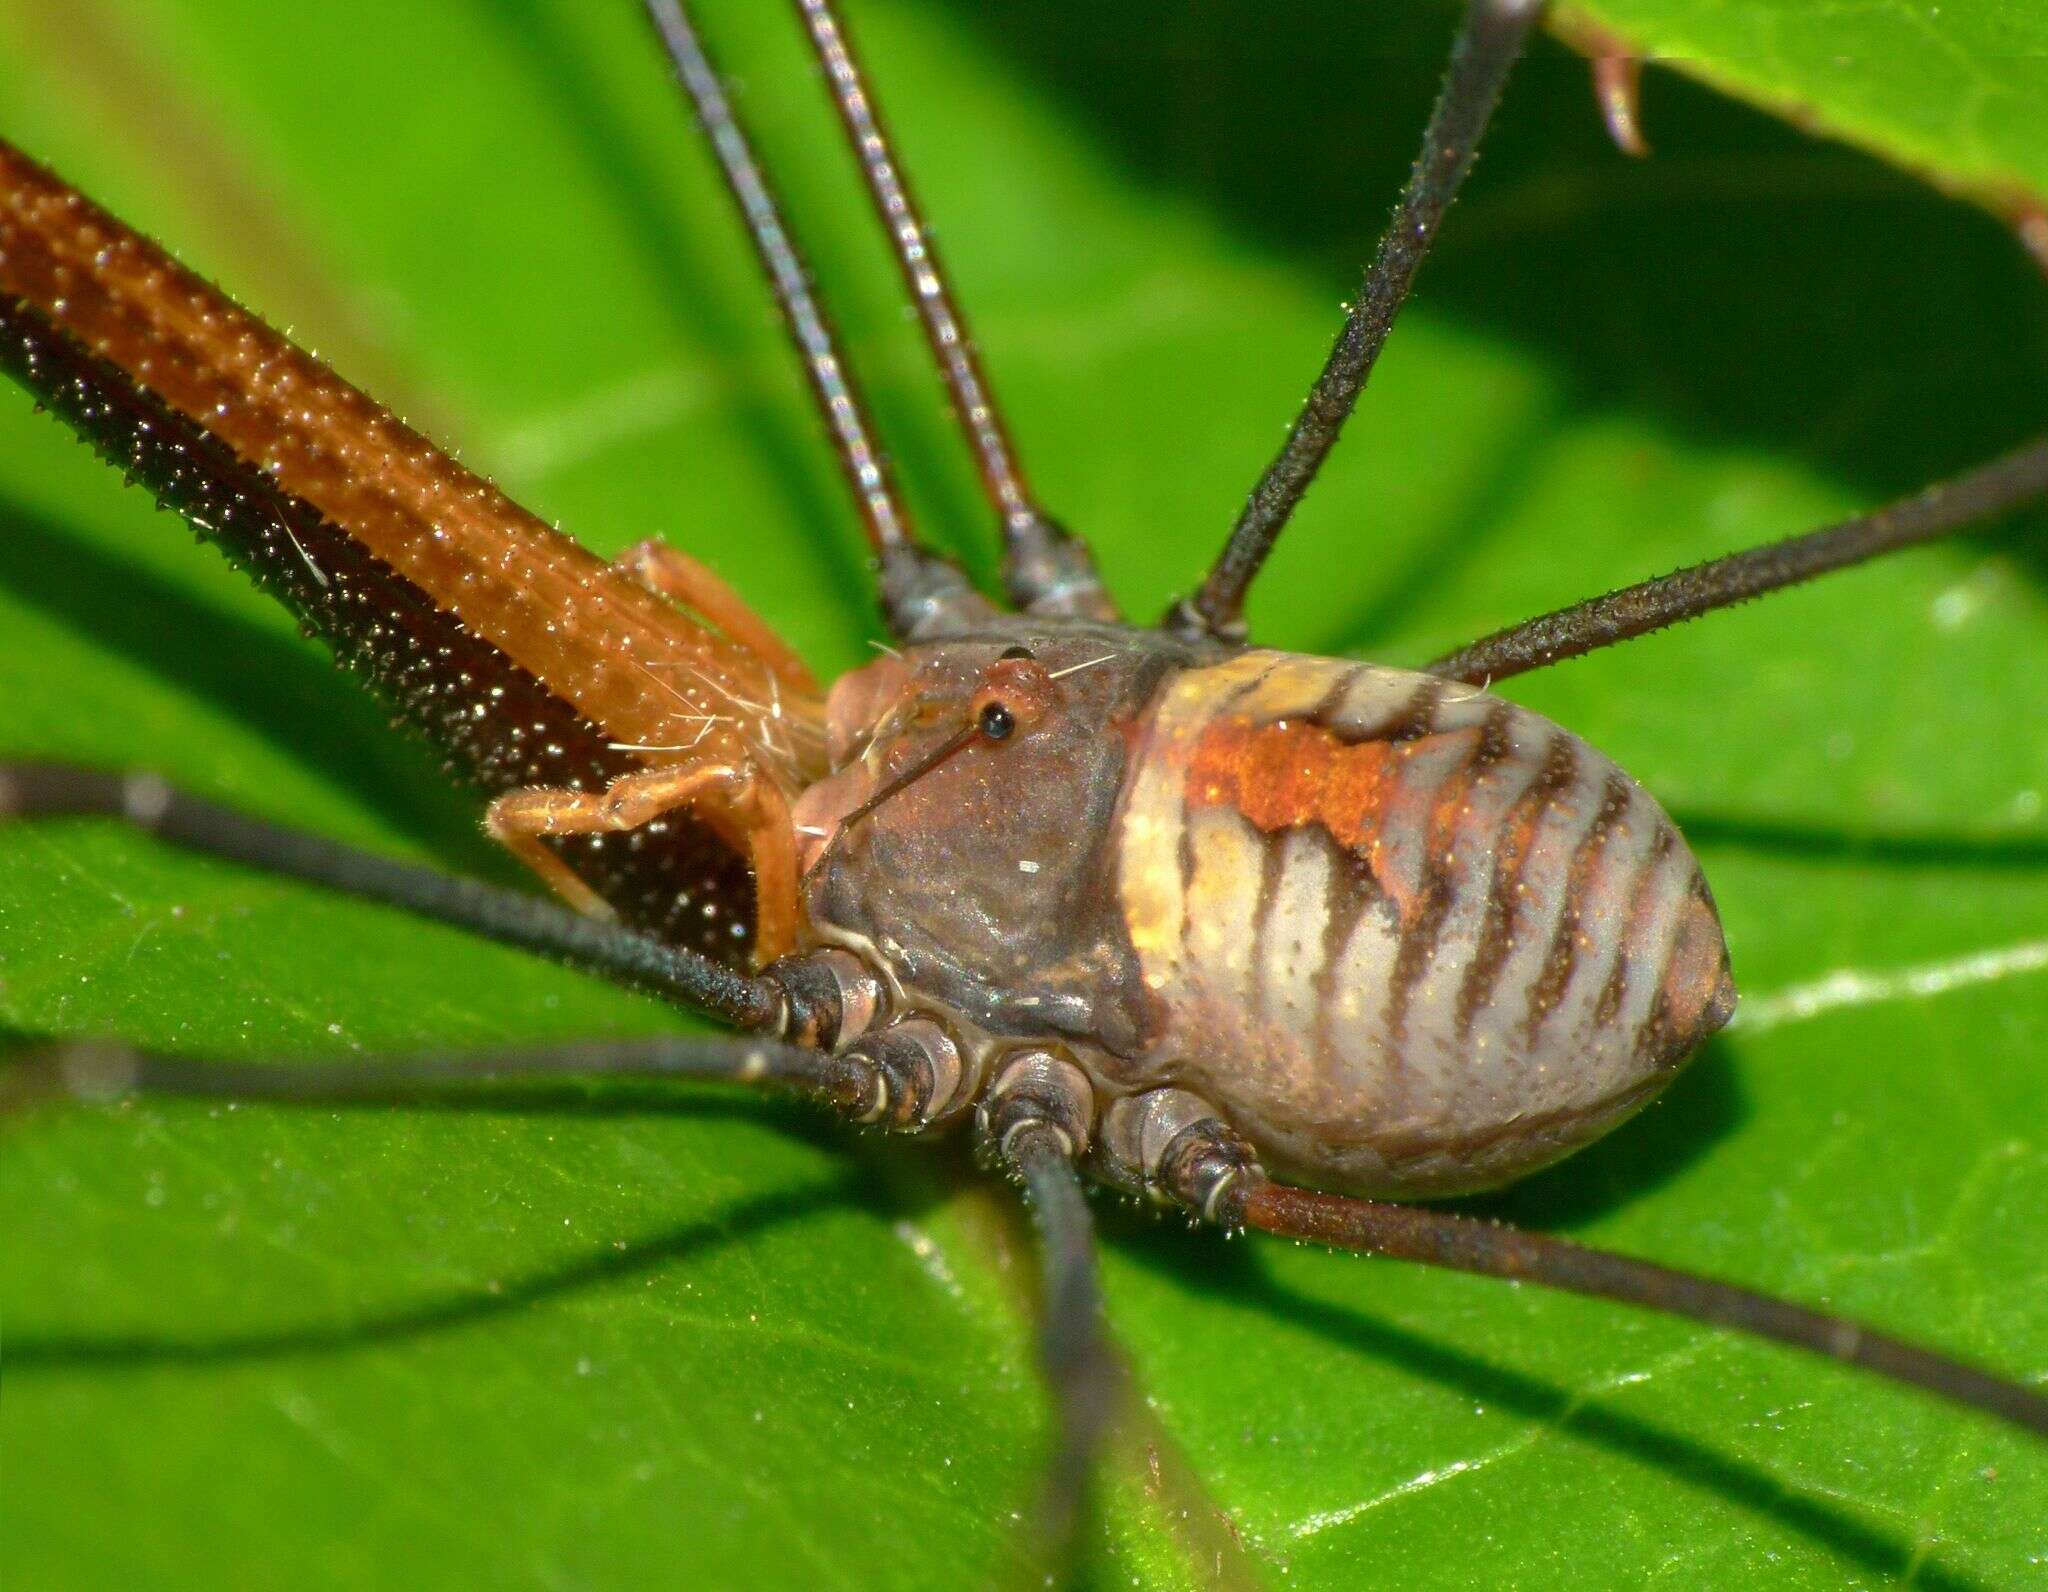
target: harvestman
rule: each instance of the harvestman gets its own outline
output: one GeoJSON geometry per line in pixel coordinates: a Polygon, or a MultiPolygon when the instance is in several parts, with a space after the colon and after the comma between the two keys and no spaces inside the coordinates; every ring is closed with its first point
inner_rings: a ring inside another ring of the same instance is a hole
{"type": "Polygon", "coordinates": [[[1540,0],[1471,0],[1411,178],[1333,352],[1201,588],[1149,630],[1120,619],[1085,550],[1033,497],[860,72],[828,0],[796,0],[1002,532],[1006,612],[913,532],[853,380],[759,165],[679,0],[649,0],[652,14],[773,286],[878,565],[881,608],[899,648],[822,692],[800,660],[700,564],[653,543],[608,566],[558,536],[40,167],[0,144],[0,355],[12,375],[281,597],[492,797],[488,826],[570,906],[409,867],[215,807],[150,778],[47,764],[0,765],[0,805],[17,817],[111,815],[189,848],[414,911],[656,991],[749,1034],[275,1068],[66,1041],[19,1057],[0,1082],[11,1102],[145,1092],[288,1102],[413,1098],[518,1078],[589,1075],[717,1078],[796,1089],[853,1121],[917,1131],[970,1120],[983,1152],[1024,1184],[1044,1240],[1044,1356],[1058,1415],[1041,1529],[1055,1561],[1070,1545],[1116,1370],[1100,1321],[1084,1175],[1212,1221],[1613,1298],[1801,1345],[2048,1433],[2048,1398],[1942,1356],[1777,1299],[1556,1239],[1392,1201],[1490,1188],[1567,1154],[1638,1110],[1733,1009],[1734,989],[1711,897],[1685,844],[1652,799],[1590,746],[1485,690],[1500,680],[1961,528],[2048,491],[2048,437],[1868,516],[1629,588],[1490,635],[1415,673],[1251,648],[1241,618],[1246,592],[1349,415],[1541,9],[1540,0]],[[741,941],[705,913],[742,913],[741,941]]]}

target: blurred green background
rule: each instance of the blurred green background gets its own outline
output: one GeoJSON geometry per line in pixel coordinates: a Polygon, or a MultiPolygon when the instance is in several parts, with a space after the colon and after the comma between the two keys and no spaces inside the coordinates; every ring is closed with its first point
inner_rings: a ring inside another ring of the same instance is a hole
{"type": "MultiPolygon", "coordinates": [[[[955,1149],[848,1140],[793,1111],[708,1096],[541,1112],[295,1113],[154,1105],[33,1120],[0,1139],[0,1564],[14,1586],[960,1586],[1009,1564],[1044,1427],[1030,1344],[1028,1231],[955,1149]]],[[[2048,518],[2040,514],[1519,682],[1512,691],[1617,756],[1688,828],[1718,892],[1749,1009],[1657,1108],[1609,1142],[1482,1209],[1831,1306],[2038,1381],[2048,1373],[2048,518]]],[[[853,525],[722,201],[631,6],[454,1],[281,8],[250,0],[0,1],[0,126],[601,550],[659,531],[714,563],[826,673],[857,664],[876,633],[853,525]]],[[[1869,506],[2011,446],[2048,416],[2048,289],[2001,224],[1916,182],[1653,69],[1647,165],[1604,142],[1579,63],[1547,41],[1527,64],[1349,436],[1255,596],[1265,642],[1410,664],[1522,614],[1869,506]]],[[[1167,1227],[1105,1206],[1109,1308],[1139,1383],[1089,1553],[1094,1585],[2023,1587],[2048,1563],[2048,1475],[2039,1446],[1850,1372],[1605,1305],[1167,1227]]],[[[852,16],[1037,481],[1141,617],[1193,583],[1319,361],[1410,159],[1450,33],[1437,4],[863,3],[852,16]]],[[[475,835],[475,809],[235,576],[12,393],[0,394],[0,749],[153,766],[215,796],[449,867],[510,876],[475,835]]],[[[111,1032],[183,1049],[262,1056],[661,1029],[672,1013],[449,933],[187,859],[96,825],[0,832],[0,1021],[24,1033],[111,1032]]],[[[778,7],[712,4],[708,21],[838,309],[926,528],[986,572],[990,534],[789,21],[778,7]]],[[[2020,8],[1950,0],[1947,34],[1864,32],[1855,93],[1976,144],[1992,94],[1941,88],[1981,48],[1979,86],[2048,79],[2020,8]]],[[[2048,127],[1998,119],[2000,154],[2048,173],[2048,127]]],[[[1667,0],[1632,21],[1710,26],[1726,9],[1667,0]]],[[[1788,23],[1768,64],[1795,77],[1807,36],[1788,23]]]]}

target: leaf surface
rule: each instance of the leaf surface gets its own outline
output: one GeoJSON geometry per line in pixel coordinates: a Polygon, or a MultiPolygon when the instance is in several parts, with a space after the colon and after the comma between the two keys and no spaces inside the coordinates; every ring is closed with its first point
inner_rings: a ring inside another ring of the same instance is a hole
{"type": "MultiPolygon", "coordinates": [[[[705,1092],[522,1112],[300,1113],[155,1104],[36,1118],[0,1138],[4,1562],[19,1586],[930,1586],[995,1583],[1010,1563],[1045,1431],[1030,1342],[1028,1231],[954,1147],[852,1140],[801,1115],[705,1092]]],[[[1723,908],[1747,1014],[1647,1116],[1484,1210],[1825,1305],[2038,1382],[2048,1375],[2048,518],[2039,513],[1515,684],[1646,782],[1692,835],[1723,908]]],[[[147,69],[123,78],[77,17],[8,0],[0,48],[51,66],[0,82],[0,125],[600,549],[660,532],[709,560],[829,674],[861,662],[875,633],[855,534],[738,238],[630,7],[160,2],[120,37],[147,69]]],[[[1578,64],[1549,44],[1531,59],[1347,440],[1255,596],[1253,624],[1270,643],[1412,664],[1517,616],[1879,503],[2010,447],[2048,415],[2048,307],[2026,259],[1985,216],[1681,81],[1658,83],[1648,166],[1605,145],[1578,64]]],[[[1089,1567],[1098,1585],[2024,1585],[2048,1554],[2048,1470],[2036,1445],[1857,1374],[1604,1304],[1156,1225],[1105,1205],[1109,1309],[1140,1386],[1089,1567]]],[[[1192,585],[1298,399],[1410,159],[1449,34],[1438,8],[1120,7],[862,4],[853,17],[1043,495],[1091,538],[1133,615],[1192,585]]],[[[510,876],[475,835],[473,812],[263,600],[19,399],[0,393],[0,729],[5,751],[149,765],[211,795],[448,867],[510,876]]],[[[0,1022],[251,1057],[653,1031],[681,1020],[650,1003],[450,934],[80,823],[0,832],[0,1022]]],[[[933,536],[989,570],[987,526],[786,19],[775,7],[706,6],[933,536]]],[[[1905,120],[1956,55],[2027,37],[2019,8],[1948,1],[1932,46],[1834,77],[1842,99],[1905,120]]],[[[1739,7],[1604,8],[1707,50],[1739,7]]],[[[2046,170],[2042,129],[2019,129],[2021,167],[2046,170]]]]}
{"type": "Polygon", "coordinates": [[[2048,13],[2025,0],[1968,0],[1963,4],[1931,4],[1908,0],[1839,0],[1822,6],[1795,0],[1577,0],[1558,9],[1555,25],[1564,36],[1588,41],[1603,37],[1828,135],[1846,140],[2016,218],[2029,217],[2037,250],[2048,256],[2048,109],[2039,90],[2048,65],[2048,13]]]}

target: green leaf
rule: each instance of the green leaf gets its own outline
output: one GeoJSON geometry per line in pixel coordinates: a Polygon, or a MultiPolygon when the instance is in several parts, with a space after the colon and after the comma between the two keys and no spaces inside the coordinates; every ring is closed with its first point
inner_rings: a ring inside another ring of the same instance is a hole
{"type": "Polygon", "coordinates": [[[1806,0],[1574,0],[1558,9],[1553,23],[1563,37],[1639,53],[1829,136],[1843,139],[2016,219],[2029,218],[2037,252],[2048,262],[2048,110],[2040,90],[2048,64],[2048,12],[2027,0],[1971,0],[1959,5],[1897,0],[1846,0],[1822,6],[1806,0]]]}
{"type": "MultiPolygon", "coordinates": [[[[154,1104],[35,1117],[0,1138],[4,1563],[19,1586],[962,1585],[1012,1564],[1045,1426],[1030,1344],[1028,1230],[956,1147],[851,1140],[796,1113],[701,1092],[653,1109],[294,1113],[154,1104]]],[[[2048,1374],[2048,559],[2041,512],[1514,684],[1644,779],[1692,834],[1724,910],[1747,1014],[1645,1118],[1485,1210],[1840,1310],[2038,1383],[2048,1374]]],[[[92,42],[79,7],[6,3],[0,121],[16,137],[605,550],[659,530],[711,561],[828,673],[857,664],[875,632],[854,531],[738,239],[630,6],[168,3],[92,42]]],[[[1648,166],[1606,146],[1578,63],[1548,44],[1527,65],[1348,439],[1256,594],[1252,620],[1268,642],[1411,663],[1521,614],[1879,503],[2011,446],[2048,414],[2048,308],[2027,260],[1985,216],[1681,81],[1657,82],[1648,166]]],[[[2022,1585],[2048,1555],[2048,1477],[2038,1445],[1859,1374],[1618,1307],[1153,1223],[1106,1206],[1108,1307],[1143,1394],[1113,1468],[1089,1573],[1107,1585],[2022,1585]]],[[[1133,614],[1191,586],[1298,399],[1408,163],[1449,36],[1439,8],[934,6],[870,0],[853,17],[1044,496],[1094,542],[1133,614]]],[[[505,872],[432,768],[215,558],[12,395],[0,400],[0,730],[5,751],[149,765],[218,798],[452,868],[505,872]]],[[[655,1030],[679,1020],[652,1004],[449,933],[184,857],[99,824],[0,832],[0,1023],[251,1057],[655,1030]]],[[[987,526],[785,15],[707,4],[931,533],[989,569],[987,526]]],[[[1804,85],[1899,120],[2019,7],[1946,0],[1934,38],[1804,85]]]]}

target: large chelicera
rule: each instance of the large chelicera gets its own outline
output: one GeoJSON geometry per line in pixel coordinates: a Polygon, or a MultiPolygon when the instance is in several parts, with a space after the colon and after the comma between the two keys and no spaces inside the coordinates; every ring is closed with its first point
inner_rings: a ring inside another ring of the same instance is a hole
{"type": "Polygon", "coordinates": [[[0,768],[0,804],[18,816],[111,813],[185,845],[415,909],[656,989],[756,1036],[280,1070],[67,1043],[17,1064],[5,1077],[15,1098],[141,1090],[310,1102],[574,1072],[709,1076],[796,1086],[854,1120],[919,1131],[969,1119],[989,1153],[1026,1183],[1046,1231],[1047,1351],[1062,1418],[1045,1525],[1054,1553],[1071,1532],[1112,1372],[1098,1329],[1083,1174],[1235,1228],[1246,1226],[1625,1299],[1799,1343],[2048,1432],[2041,1396],[1913,1346],[1747,1291],[1467,1218],[1379,1202],[1491,1188],[1570,1152],[1646,1103],[1735,1006],[1713,900],[1686,845],[1650,796],[1587,744],[1485,690],[1492,681],[1955,529],[2048,490],[2048,438],[1874,515],[1666,578],[1501,632],[1415,673],[1252,648],[1239,619],[1245,592],[1353,405],[1541,7],[1535,0],[1473,0],[1411,183],[1336,348],[1204,586],[1152,629],[1119,618],[1085,551],[1031,496],[832,7],[798,1],[1004,533],[1007,612],[916,539],[774,200],[680,4],[651,9],[770,275],[865,523],[896,648],[822,693],[800,660],[699,563],[654,544],[606,566],[546,527],[31,160],[0,145],[0,356],[18,379],[276,593],[487,792],[490,828],[579,911],[402,866],[219,810],[146,777],[25,763],[0,768]]]}

